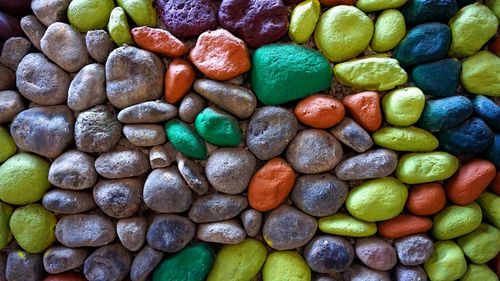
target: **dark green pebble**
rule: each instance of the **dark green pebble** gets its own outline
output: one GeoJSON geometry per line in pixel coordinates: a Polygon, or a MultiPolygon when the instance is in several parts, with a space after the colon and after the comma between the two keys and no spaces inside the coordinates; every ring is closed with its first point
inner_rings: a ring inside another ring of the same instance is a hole
{"type": "Polygon", "coordinates": [[[471,101],[467,98],[463,96],[455,96],[432,100],[427,101],[417,125],[419,127],[432,132],[438,132],[455,126],[461,123],[469,117],[473,112],[473,106],[471,101]]]}
{"type": "Polygon", "coordinates": [[[490,99],[484,96],[479,95],[474,98],[473,102],[474,108],[475,113],[480,117],[492,128],[496,130],[500,131],[500,106],[490,99]]]}
{"type": "Polygon", "coordinates": [[[456,0],[412,0],[406,5],[402,11],[406,22],[408,26],[412,26],[428,22],[442,22],[446,23],[458,10],[458,6],[456,0]]]}
{"type": "Polygon", "coordinates": [[[457,126],[440,132],[438,137],[440,145],[443,150],[455,155],[465,155],[463,156],[471,155],[485,151],[492,145],[494,138],[494,133],[481,118],[474,117],[457,126]]]}
{"type": "Polygon", "coordinates": [[[427,95],[442,97],[451,96],[455,94],[458,85],[461,69],[461,64],[459,60],[450,58],[416,66],[412,71],[411,76],[413,80],[413,83],[427,95]]]}
{"type": "Polygon", "coordinates": [[[493,144],[489,147],[485,154],[486,158],[493,163],[496,167],[497,171],[500,170],[500,134],[496,134],[494,138],[493,144]]]}

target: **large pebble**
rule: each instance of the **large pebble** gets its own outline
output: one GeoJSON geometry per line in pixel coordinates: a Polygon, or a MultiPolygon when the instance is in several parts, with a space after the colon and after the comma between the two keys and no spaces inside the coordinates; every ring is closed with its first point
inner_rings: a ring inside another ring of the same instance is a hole
{"type": "Polygon", "coordinates": [[[307,42],[314,31],[317,22],[320,16],[321,10],[321,3],[317,0],[307,0],[309,1],[304,1],[293,8],[290,17],[290,22],[289,26],[288,35],[292,40],[298,44],[303,44],[307,42]]]}
{"type": "Polygon", "coordinates": [[[148,230],[146,237],[148,244],[155,249],[165,252],[176,252],[182,249],[191,241],[195,234],[196,228],[195,224],[185,217],[170,214],[168,215],[156,215],[148,230]]]}
{"type": "Polygon", "coordinates": [[[135,257],[132,263],[130,273],[130,279],[133,281],[146,281],[150,274],[162,260],[164,254],[160,251],[154,249],[147,244],[135,257]]]}
{"type": "Polygon", "coordinates": [[[500,72],[500,58],[497,56],[487,51],[481,51],[463,60],[462,66],[461,81],[466,90],[474,94],[480,94],[495,97],[500,97],[500,78],[494,74],[500,72]]]}
{"type": "Polygon", "coordinates": [[[467,235],[463,236],[458,239],[458,243],[461,247],[467,257],[473,262],[478,264],[482,264],[487,262],[495,257],[500,251],[500,230],[493,226],[483,223],[475,230],[467,235]]]}
{"type": "Polygon", "coordinates": [[[95,251],[86,259],[83,270],[86,278],[92,281],[104,280],[111,281],[121,281],[128,275],[131,264],[131,258],[130,254],[123,246],[118,243],[116,243],[109,245],[100,247],[95,251]]]}
{"type": "Polygon", "coordinates": [[[438,132],[455,126],[461,123],[473,113],[473,106],[471,101],[467,98],[463,96],[454,96],[450,97],[432,100],[427,101],[417,125],[422,128],[432,132],[438,132]]]}
{"type": "Polygon", "coordinates": [[[130,217],[139,210],[141,202],[142,188],[142,183],[140,180],[133,178],[126,178],[128,179],[110,180],[103,180],[97,183],[93,190],[94,200],[101,210],[109,216],[115,218],[123,218],[130,217]]]}
{"type": "Polygon", "coordinates": [[[195,128],[202,138],[212,144],[219,146],[236,146],[240,144],[242,140],[242,134],[237,120],[232,116],[223,111],[210,107],[208,107],[198,114],[195,121],[195,128]]]}
{"type": "Polygon", "coordinates": [[[420,266],[415,266],[411,267],[409,266],[397,265],[394,270],[394,277],[396,281],[413,281],[415,280],[426,281],[428,280],[427,275],[424,269],[420,266]]]}
{"type": "Polygon", "coordinates": [[[203,167],[198,163],[194,161],[187,158],[181,157],[183,158],[177,160],[178,165],[177,166],[180,173],[190,188],[195,192],[200,195],[204,194],[208,191],[209,187],[209,183],[203,171],[203,167]]]}
{"type": "Polygon", "coordinates": [[[339,141],[358,152],[361,153],[365,152],[373,146],[373,142],[369,134],[357,123],[352,119],[346,116],[339,124],[330,130],[331,134],[335,136],[339,141]]]}
{"type": "Polygon", "coordinates": [[[435,244],[435,248],[431,257],[424,265],[425,270],[430,280],[442,281],[447,280],[456,280],[465,274],[467,268],[467,264],[461,248],[454,241],[440,241],[435,244]]]}
{"type": "Polygon", "coordinates": [[[69,23],[79,31],[82,32],[86,32],[92,30],[96,30],[103,29],[107,25],[109,18],[111,12],[114,7],[114,2],[111,0],[92,0],[88,1],[84,0],[74,0],[69,4],[67,13],[68,17],[69,23]]]}
{"type": "Polygon", "coordinates": [[[451,179],[446,182],[446,193],[449,199],[454,203],[460,205],[467,205],[478,199],[481,194],[488,186],[492,182],[496,175],[496,169],[493,163],[482,159],[472,159],[472,160],[464,163],[451,179]]]}
{"type": "Polygon", "coordinates": [[[406,214],[402,214],[394,218],[383,222],[378,225],[378,231],[381,236],[391,239],[398,238],[418,233],[423,233],[429,231],[432,227],[432,220],[426,217],[415,216],[406,214]]]}
{"type": "Polygon", "coordinates": [[[396,249],[400,263],[406,266],[414,266],[422,264],[430,258],[433,252],[434,248],[433,242],[431,238],[424,234],[417,234],[415,235],[407,236],[394,241],[394,245],[396,249]]]}
{"type": "Polygon", "coordinates": [[[128,124],[155,123],[163,122],[173,118],[176,116],[178,111],[176,107],[168,103],[157,100],[158,101],[150,101],[137,104],[126,108],[120,111],[117,117],[120,122],[128,124]]]}
{"type": "Polygon", "coordinates": [[[162,126],[157,124],[135,124],[131,125],[127,125],[123,126],[123,133],[125,136],[133,145],[141,147],[148,147],[160,145],[164,144],[166,141],[166,134],[162,126]]]}
{"type": "Polygon", "coordinates": [[[239,222],[235,220],[228,220],[226,221],[221,221],[203,224],[199,225],[197,229],[197,238],[202,241],[214,243],[225,244],[236,244],[240,243],[244,240],[246,236],[246,232],[241,226],[239,222]]]}
{"type": "Polygon", "coordinates": [[[178,170],[174,167],[163,169],[155,169],[149,175],[144,185],[143,196],[145,204],[150,208],[155,211],[163,213],[179,213],[188,210],[191,204],[192,198],[192,192],[182,177],[178,170]]]}
{"type": "Polygon", "coordinates": [[[385,120],[392,125],[406,127],[404,126],[409,126],[417,122],[420,117],[425,105],[425,97],[423,92],[419,88],[413,87],[407,87],[394,90],[384,96],[382,102],[385,120]]]}
{"type": "Polygon", "coordinates": [[[434,217],[432,232],[433,237],[440,240],[449,240],[469,233],[475,230],[481,224],[482,216],[481,209],[478,204],[474,202],[474,203],[465,206],[451,205],[444,209],[434,217]]]}
{"type": "Polygon", "coordinates": [[[43,257],[43,261],[44,267],[47,272],[51,274],[55,274],[67,271],[78,267],[84,264],[85,260],[87,256],[87,250],[81,248],[75,249],[69,248],[62,246],[55,246],[50,248],[44,253],[43,257]]]}
{"type": "MultiPolygon", "coordinates": [[[[195,119],[199,112],[200,112],[205,108],[206,104],[205,100],[200,96],[194,93],[188,93],[182,100],[179,106],[178,112],[179,114],[179,118],[183,121],[187,123],[194,123],[195,119]]],[[[210,95],[210,97],[216,99],[220,102],[227,101],[219,98],[218,99],[218,95],[210,95]]],[[[212,81],[216,84],[218,82],[212,81]]],[[[233,114],[237,115],[234,112],[233,114]]],[[[240,117],[239,115],[236,116],[240,117]]]]}
{"type": "Polygon", "coordinates": [[[488,149],[492,144],[494,140],[494,133],[482,119],[474,117],[455,127],[439,132],[439,142],[442,149],[455,155],[466,154],[474,154],[482,152],[488,149]]]}
{"type": "Polygon", "coordinates": [[[410,184],[426,183],[429,182],[444,180],[450,177],[458,170],[459,164],[458,159],[452,155],[445,152],[435,151],[437,152],[421,153],[412,153],[406,154],[400,158],[396,171],[396,177],[405,183],[410,184]]]}
{"type": "Polygon", "coordinates": [[[437,1],[427,0],[418,0],[414,1],[409,1],[407,5],[403,8],[403,12],[406,22],[411,26],[428,22],[446,22],[457,12],[458,8],[457,1],[451,0],[441,0],[437,1]]]}
{"type": "Polygon", "coordinates": [[[104,68],[101,64],[90,64],[83,67],[74,78],[71,83],[68,92],[68,96],[67,103],[70,108],[75,111],[82,111],[103,103],[106,101],[105,75],[104,68]]]}
{"type": "Polygon", "coordinates": [[[398,161],[398,157],[396,153],[388,149],[376,149],[348,158],[339,163],[335,169],[335,175],[342,180],[354,180],[378,178],[388,176],[395,171],[398,161]]]}
{"type": "Polygon", "coordinates": [[[389,270],[396,265],[397,261],[397,257],[396,252],[392,245],[384,240],[377,238],[372,237],[370,238],[365,238],[357,240],[355,245],[355,249],[356,255],[361,262],[370,267],[377,270],[384,271],[389,270]]]}
{"type": "Polygon", "coordinates": [[[62,217],[57,223],[55,232],[57,240],[66,247],[76,248],[77,247],[96,247],[108,244],[112,242],[115,239],[116,235],[115,227],[112,221],[104,217],[97,215],[80,214],[76,215],[70,215],[62,217]]]}
{"type": "Polygon", "coordinates": [[[92,196],[90,193],[69,190],[57,189],[53,189],[44,195],[42,202],[43,206],[48,210],[55,213],[62,214],[74,214],[83,213],[95,208],[96,205],[92,196]]]}
{"type": "Polygon", "coordinates": [[[46,29],[46,27],[36,16],[32,15],[28,15],[23,17],[22,16],[20,23],[21,28],[34,46],[39,50],[41,50],[40,43],[41,38],[42,38],[45,33],[46,29]]]}
{"type": "Polygon", "coordinates": [[[109,151],[117,144],[121,135],[122,124],[116,119],[116,113],[112,107],[101,105],[99,105],[80,113],[77,118],[75,125],[75,143],[78,150],[85,152],[98,152],[100,153],[109,151]]]}
{"type": "Polygon", "coordinates": [[[14,250],[8,253],[7,261],[5,267],[5,280],[10,281],[37,281],[41,280],[44,273],[43,266],[42,255],[38,254],[30,254],[21,250],[14,250]]]}
{"type": "Polygon", "coordinates": [[[104,64],[112,50],[116,47],[109,34],[104,30],[92,30],[87,32],[85,38],[86,46],[90,56],[99,63],[104,64]]]}
{"type": "Polygon", "coordinates": [[[103,177],[111,179],[139,176],[147,172],[150,168],[148,158],[145,154],[137,150],[123,150],[123,151],[103,153],[96,159],[95,164],[96,171],[103,177]]]}
{"type": "Polygon", "coordinates": [[[411,126],[409,127],[385,127],[375,132],[373,135],[374,142],[378,145],[393,150],[400,151],[423,152],[433,151],[438,147],[439,143],[438,139],[431,133],[417,127],[411,126]]]}
{"type": "Polygon", "coordinates": [[[165,129],[166,135],[174,148],[185,156],[190,157],[196,159],[205,159],[207,155],[207,149],[206,145],[199,135],[187,124],[177,119],[169,120],[165,125],[165,129]]]}
{"type": "Polygon", "coordinates": [[[15,71],[16,71],[18,65],[24,56],[26,56],[30,50],[31,46],[30,41],[22,37],[12,37],[5,41],[2,51],[1,50],[0,62],[4,65],[15,71]]]}
{"type": "Polygon", "coordinates": [[[9,225],[15,239],[21,248],[30,253],[43,253],[56,239],[54,232],[54,230],[57,220],[55,215],[44,208],[39,204],[31,204],[26,206],[18,208],[14,211],[10,219],[9,225]]]}
{"type": "Polygon", "coordinates": [[[349,268],[343,272],[343,280],[358,281],[368,281],[366,280],[375,281],[390,281],[391,279],[388,271],[379,271],[365,266],[359,263],[355,263],[349,268]]]}
{"type": "Polygon", "coordinates": [[[166,30],[158,28],[153,28],[145,26],[141,26],[132,29],[132,36],[135,42],[140,48],[156,53],[160,54],[167,57],[173,58],[181,56],[185,54],[189,51],[188,47],[180,40],[166,30]]]}
{"type": "Polygon", "coordinates": [[[392,0],[388,1],[384,0],[359,0],[356,2],[356,6],[364,12],[369,13],[367,12],[372,12],[382,10],[393,8],[398,8],[405,4],[408,0],[392,0]]]}
{"type": "Polygon", "coordinates": [[[248,209],[241,213],[240,218],[245,231],[249,237],[253,237],[257,236],[260,232],[262,225],[262,213],[259,212],[253,209],[248,209]]]}
{"type": "Polygon", "coordinates": [[[351,245],[346,239],[336,236],[332,236],[322,235],[323,236],[318,236],[311,240],[304,251],[304,256],[309,266],[313,271],[321,273],[332,273],[341,272],[347,269],[351,264],[355,256],[353,247],[351,245]]]}
{"type": "Polygon", "coordinates": [[[10,122],[19,113],[25,109],[24,101],[19,93],[15,91],[7,90],[5,91],[0,91],[0,123],[10,122]]]}
{"type": "Polygon", "coordinates": [[[213,222],[230,219],[239,215],[248,205],[247,199],[245,197],[237,195],[215,194],[210,194],[198,198],[193,204],[189,212],[189,218],[196,223],[204,223],[213,222]]]}
{"type": "Polygon", "coordinates": [[[48,26],[55,22],[64,21],[67,19],[66,11],[69,5],[70,1],[68,0],[34,0],[31,4],[31,8],[36,17],[46,26],[48,26]]]}
{"type": "Polygon", "coordinates": [[[318,224],[320,230],[326,233],[344,236],[359,237],[364,237],[374,235],[377,231],[377,225],[373,222],[367,222],[356,218],[344,213],[336,213],[336,214],[326,217],[319,219],[318,224]]]}
{"type": "Polygon", "coordinates": [[[493,129],[500,130],[500,123],[497,121],[500,120],[500,105],[498,105],[492,100],[484,96],[479,95],[474,98],[473,102],[474,108],[475,113],[493,129]]]}
{"type": "Polygon", "coordinates": [[[117,222],[117,234],[120,241],[125,248],[130,251],[138,251],[144,245],[147,228],[147,220],[143,217],[136,217],[132,218],[122,219],[117,222]]]}
{"type": "MultiPolygon", "coordinates": [[[[412,79],[416,86],[422,90],[425,94],[439,97],[443,97],[455,95],[457,89],[461,68],[461,64],[459,60],[451,58],[441,60],[417,65],[412,71],[411,74],[412,79]]],[[[425,1],[429,3],[433,3],[433,1],[425,1]]]]}
{"type": "Polygon", "coordinates": [[[262,271],[262,275],[263,281],[287,280],[288,281],[311,281],[311,270],[306,262],[300,254],[294,251],[275,251],[270,254],[267,259],[265,263],[262,271]]]}
{"type": "Polygon", "coordinates": [[[498,196],[490,192],[486,191],[485,190],[477,201],[484,213],[484,215],[488,221],[489,221],[493,224],[498,228],[500,228],[500,211],[498,210],[498,206],[500,203],[500,196],[498,196]]]}
{"type": "Polygon", "coordinates": [[[62,154],[54,161],[50,167],[48,178],[51,183],[56,186],[61,188],[75,190],[85,189],[94,186],[97,180],[97,173],[94,166],[94,158],[86,153],[75,150],[71,150],[62,154]]]}
{"type": "Polygon", "coordinates": [[[389,9],[382,12],[377,18],[375,23],[373,36],[371,40],[371,47],[374,51],[379,52],[385,52],[390,50],[397,46],[398,43],[405,37],[406,31],[405,18],[401,12],[395,9],[389,9]]]}

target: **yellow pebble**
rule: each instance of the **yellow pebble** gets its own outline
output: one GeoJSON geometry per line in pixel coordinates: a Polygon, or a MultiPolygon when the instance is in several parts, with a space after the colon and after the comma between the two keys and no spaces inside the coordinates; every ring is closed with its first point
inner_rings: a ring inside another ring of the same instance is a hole
{"type": "Polygon", "coordinates": [[[394,48],[404,37],[406,33],[406,28],[405,21],[404,17],[402,13],[395,9],[390,9],[382,12],[378,17],[376,21],[375,26],[374,32],[371,43],[371,47],[374,51],[379,52],[385,52],[394,48]]]}
{"type": "Polygon", "coordinates": [[[295,43],[302,44],[307,42],[314,31],[315,27],[320,15],[321,10],[321,6],[318,0],[306,0],[295,7],[291,13],[289,31],[289,36],[295,43]]]}

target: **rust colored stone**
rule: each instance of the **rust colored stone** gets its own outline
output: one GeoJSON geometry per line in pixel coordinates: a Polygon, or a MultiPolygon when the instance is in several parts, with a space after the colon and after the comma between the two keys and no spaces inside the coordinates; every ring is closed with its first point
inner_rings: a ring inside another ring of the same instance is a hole
{"type": "Polygon", "coordinates": [[[324,129],[332,127],[339,123],[345,117],[345,110],[342,103],[331,96],[327,95],[312,95],[300,101],[295,108],[294,112],[298,120],[304,124],[313,127],[313,128],[324,129]]]}
{"type": "Polygon", "coordinates": [[[406,214],[402,214],[394,218],[383,222],[378,225],[378,233],[387,238],[394,239],[414,234],[426,232],[432,228],[432,221],[430,218],[411,215],[406,214]]]}
{"type": "Polygon", "coordinates": [[[196,73],[189,61],[181,59],[174,59],[170,64],[166,72],[164,81],[165,85],[165,97],[166,101],[173,104],[176,103],[184,97],[188,92],[191,88],[194,82],[196,73]]]}
{"type": "Polygon", "coordinates": [[[342,102],[349,112],[353,117],[356,121],[361,126],[368,131],[373,132],[379,129],[382,123],[382,115],[380,103],[380,98],[379,94],[375,92],[367,91],[347,96],[343,98],[342,102]]]}
{"type": "Polygon", "coordinates": [[[153,28],[145,26],[141,26],[132,29],[131,33],[134,41],[140,48],[162,55],[168,57],[173,58],[181,56],[187,53],[189,49],[184,43],[169,32],[165,30],[157,28],[153,28]]]}
{"type": "Polygon", "coordinates": [[[409,190],[409,194],[406,205],[407,209],[411,212],[416,215],[430,215],[434,214],[438,212],[444,208],[446,203],[446,196],[445,191],[441,184],[435,182],[433,183],[427,183],[413,186],[409,190]]]}

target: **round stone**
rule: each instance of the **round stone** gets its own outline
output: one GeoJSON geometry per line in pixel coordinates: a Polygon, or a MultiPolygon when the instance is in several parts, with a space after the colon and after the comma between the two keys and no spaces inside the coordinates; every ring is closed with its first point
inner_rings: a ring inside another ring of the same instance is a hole
{"type": "Polygon", "coordinates": [[[417,235],[412,235],[401,238],[394,241],[394,245],[396,249],[400,263],[406,266],[414,266],[422,264],[430,258],[434,249],[433,240],[426,235],[422,234],[415,234],[417,235]]]}
{"type": "Polygon", "coordinates": [[[166,252],[176,252],[182,249],[191,241],[195,234],[196,228],[195,224],[185,217],[170,214],[168,215],[156,215],[148,230],[146,238],[149,245],[155,249],[166,252]]]}
{"type": "Polygon", "coordinates": [[[85,276],[88,280],[99,280],[99,279],[111,281],[119,281],[124,279],[128,275],[131,264],[131,258],[130,254],[123,246],[118,243],[103,246],[94,251],[86,260],[83,269],[85,276]]]}
{"type": "Polygon", "coordinates": [[[370,268],[358,263],[354,263],[350,268],[343,272],[343,276],[344,280],[359,281],[373,280],[380,281],[391,281],[390,275],[388,271],[380,271],[370,268]]]}
{"type": "Polygon", "coordinates": [[[141,202],[142,181],[134,178],[126,178],[128,179],[110,180],[103,180],[97,183],[93,190],[94,200],[101,210],[109,216],[115,218],[123,218],[130,217],[139,210],[141,202]]]}
{"type": "Polygon", "coordinates": [[[130,251],[138,251],[144,245],[147,229],[147,223],[146,218],[142,217],[136,217],[134,218],[121,219],[117,223],[117,234],[120,241],[125,248],[130,251]]]}
{"type": "Polygon", "coordinates": [[[215,108],[207,107],[197,115],[195,122],[195,128],[199,135],[209,143],[219,146],[236,146],[240,144],[242,140],[242,133],[237,120],[233,116],[215,108]]]}
{"type": "Polygon", "coordinates": [[[349,147],[360,153],[365,152],[373,146],[373,142],[369,134],[357,123],[352,119],[346,116],[339,124],[330,130],[330,133],[338,140],[349,147]]]}
{"type": "Polygon", "coordinates": [[[392,49],[405,37],[406,31],[405,18],[401,12],[395,9],[388,9],[379,14],[376,20],[374,27],[374,31],[373,36],[371,40],[371,47],[374,51],[379,52],[384,52],[388,51],[392,49]]]}
{"type": "Polygon", "coordinates": [[[155,146],[164,144],[166,141],[166,134],[163,129],[163,126],[156,124],[143,124],[139,125],[127,125],[123,126],[123,133],[128,140],[135,146],[146,147],[155,146]]]}
{"type": "Polygon", "coordinates": [[[396,265],[397,261],[397,257],[395,249],[389,243],[384,240],[376,238],[364,238],[356,241],[355,249],[356,255],[364,264],[376,270],[385,271],[389,270],[396,265]]]}
{"type": "Polygon", "coordinates": [[[473,112],[473,104],[469,99],[463,96],[454,96],[446,98],[436,99],[427,101],[417,125],[421,128],[425,129],[431,132],[436,132],[444,130],[463,123],[473,112]]]}
{"type": "Polygon", "coordinates": [[[336,236],[332,236],[322,235],[323,236],[318,236],[311,240],[304,251],[304,256],[309,266],[313,271],[321,273],[333,273],[345,271],[351,264],[355,256],[353,247],[351,245],[346,239],[336,236]]]}
{"type": "Polygon", "coordinates": [[[172,32],[175,36],[184,37],[193,37],[198,35],[207,30],[212,30],[216,28],[217,24],[216,6],[209,0],[194,1],[186,0],[160,0],[156,5],[160,18],[165,25],[168,31],[172,32]]]}
{"type": "Polygon", "coordinates": [[[75,150],[70,150],[59,156],[51,165],[49,171],[48,180],[54,185],[61,188],[73,190],[79,190],[93,187],[97,181],[97,173],[94,166],[94,158],[86,153],[75,150]]]}
{"type": "Polygon", "coordinates": [[[387,122],[395,126],[403,126],[401,127],[409,126],[417,122],[424,108],[425,102],[425,97],[423,92],[419,89],[415,87],[410,87],[406,88],[403,88],[392,91],[384,96],[382,100],[382,105],[384,113],[385,119],[387,122]]]}
{"type": "Polygon", "coordinates": [[[395,174],[398,179],[407,184],[416,184],[444,180],[450,178],[458,169],[459,163],[457,158],[452,155],[445,152],[438,152],[420,153],[411,153],[403,155],[399,161],[395,174]]]}
{"type": "Polygon", "coordinates": [[[19,245],[25,250],[30,253],[39,253],[43,252],[54,242],[56,238],[54,233],[54,229],[57,221],[55,215],[48,211],[39,204],[31,204],[26,206],[18,208],[15,210],[11,217],[9,225],[13,235],[19,245]]]}
{"type": "Polygon", "coordinates": [[[25,109],[24,101],[19,93],[11,90],[5,91],[0,91],[0,112],[2,112],[0,115],[0,123],[4,123],[12,121],[16,115],[25,109]]]}
{"type": "Polygon", "coordinates": [[[165,169],[155,169],[149,174],[144,185],[143,196],[145,204],[153,210],[162,213],[180,213],[188,210],[191,204],[192,198],[192,194],[191,190],[182,177],[178,170],[174,167],[170,167],[165,169]]]}
{"type": "Polygon", "coordinates": [[[194,123],[196,116],[206,107],[206,103],[204,99],[198,95],[194,93],[188,93],[182,100],[179,106],[179,118],[183,121],[187,123],[194,123]]]}
{"type": "Polygon", "coordinates": [[[345,111],[344,107],[340,101],[328,95],[313,95],[301,100],[296,106],[294,110],[294,114],[301,123],[319,129],[324,129],[329,128],[339,123],[345,117],[345,111]]]}
{"type": "MultiPolygon", "coordinates": [[[[425,94],[437,97],[446,97],[455,95],[458,85],[462,65],[458,59],[447,58],[447,59],[440,60],[433,62],[420,64],[413,68],[411,75],[412,79],[417,87],[422,90],[425,94]]],[[[429,3],[434,3],[436,2],[425,0],[429,3]]],[[[453,1],[447,1],[451,3],[453,1]]]]}
{"type": "Polygon", "coordinates": [[[69,0],[34,0],[31,4],[31,8],[36,17],[46,26],[48,26],[55,22],[64,21],[67,17],[67,13],[66,13],[68,6],[70,2],[69,0]]]}
{"type": "Polygon", "coordinates": [[[469,93],[485,95],[495,97],[500,97],[500,80],[496,74],[500,69],[500,58],[492,53],[485,51],[481,51],[465,59],[462,64],[461,81],[462,84],[469,93]]]}
{"type": "Polygon", "coordinates": [[[111,220],[102,216],[97,215],[79,214],[77,215],[68,215],[61,218],[57,223],[55,233],[57,240],[66,247],[74,248],[83,247],[96,247],[108,244],[114,240],[116,236],[115,226],[111,220]]]}
{"type": "Polygon", "coordinates": [[[262,224],[263,219],[262,218],[262,213],[259,212],[253,209],[248,209],[241,213],[240,218],[242,222],[244,228],[246,232],[249,237],[253,237],[257,236],[260,232],[262,224]]]}
{"type": "Polygon", "coordinates": [[[216,222],[217,221],[230,219],[239,215],[248,205],[247,199],[245,197],[237,195],[217,194],[210,194],[199,197],[193,204],[189,212],[189,217],[193,222],[198,223],[216,222]]]}
{"type": "Polygon", "coordinates": [[[82,111],[90,108],[96,105],[104,103],[106,99],[105,77],[104,66],[96,63],[94,64],[90,64],[83,67],[74,78],[71,83],[68,92],[68,96],[67,103],[70,108],[75,111],[82,111]]]}
{"type": "Polygon", "coordinates": [[[487,150],[494,142],[494,133],[488,125],[480,118],[473,117],[461,124],[455,127],[446,130],[439,133],[439,142],[442,149],[455,155],[473,155],[487,150]]]}
{"type": "Polygon", "coordinates": [[[403,13],[406,20],[409,25],[416,25],[427,22],[447,22],[457,11],[458,7],[457,2],[461,1],[445,0],[436,1],[428,0],[418,0],[409,2],[403,9],[403,13]]]}
{"type": "Polygon", "coordinates": [[[91,30],[86,33],[86,43],[87,49],[91,57],[99,63],[104,64],[106,61],[109,55],[113,50],[116,47],[109,34],[104,30],[91,30]]]}

